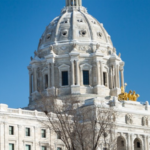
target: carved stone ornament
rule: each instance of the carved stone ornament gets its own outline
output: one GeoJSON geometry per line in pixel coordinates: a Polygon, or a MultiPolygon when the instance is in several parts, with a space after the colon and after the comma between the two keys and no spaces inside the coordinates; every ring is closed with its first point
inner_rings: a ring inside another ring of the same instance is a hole
{"type": "Polygon", "coordinates": [[[128,124],[132,124],[133,123],[132,116],[133,115],[127,114],[126,117],[126,123],[128,124]]]}
{"type": "Polygon", "coordinates": [[[50,45],[49,49],[50,47],[50,50],[53,50],[53,45],[50,45]]]}
{"type": "Polygon", "coordinates": [[[144,126],[148,126],[149,124],[149,122],[148,117],[142,117],[142,125],[144,126]]]}
{"type": "Polygon", "coordinates": [[[73,47],[74,49],[78,46],[77,45],[76,43],[73,43],[73,47]]]}
{"type": "Polygon", "coordinates": [[[113,48],[113,53],[117,54],[116,53],[116,48],[113,48]]]}
{"type": "Polygon", "coordinates": [[[97,43],[96,47],[98,51],[99,47],[100,49],[100,44],[97,43]]]}
{"type": "Polygon", "coordinates": [[[79,35],[84,37],[87,33],[87,32],[84,28],[82,31],[81,29],[79,33],[81,34],[79,35]]]}
{"type": "Polygon", "coordinates": [[[37,56],[37,51],[35,49],[34,54],[34,56],[37,56]]]}

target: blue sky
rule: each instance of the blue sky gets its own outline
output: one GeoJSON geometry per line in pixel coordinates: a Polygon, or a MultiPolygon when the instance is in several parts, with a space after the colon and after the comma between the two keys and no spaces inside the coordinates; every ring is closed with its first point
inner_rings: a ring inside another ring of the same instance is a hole
{"type": "MultiPolygon", "coordinates": [[[[29,85],[29,80],[27,67],[30,61],[30,56],[33,56],[33,52],[37,49],[39,39],[44,31],[46,27],[52,19],[59,15],[61,10],[65,5],[65,0],[0,0],[0,61],[0,66],[1,70],[0,73],[0,103],[4,103],[9,105],[9,107],[16,108],[23,107],[28,105],[29,85]]],[[[150,94],[150,64],[149,60],[150,54],[150,49],[149,45],[150,41],[150,0],[83,0],[83,4],[88,10],[88,12],[100,21],[111,36],[114,46],[117,49],[117,53],[121,53],[122,58],[125,62],[125,80],[128,84],[127,91],[131,89],[137,91],[140,95],[139,101],[143,101],[144,102],[148,100],[150,101],[149,92],[150,94]]]]}

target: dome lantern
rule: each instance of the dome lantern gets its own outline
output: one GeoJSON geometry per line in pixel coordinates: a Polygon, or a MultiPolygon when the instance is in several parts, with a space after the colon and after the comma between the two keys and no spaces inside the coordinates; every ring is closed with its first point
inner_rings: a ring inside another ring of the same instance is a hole
{"type": "Polygon", "coordinates": [[[69,6],[82,6],[82,0],[66,0],[66,4],[67,8],[69,6]]]}

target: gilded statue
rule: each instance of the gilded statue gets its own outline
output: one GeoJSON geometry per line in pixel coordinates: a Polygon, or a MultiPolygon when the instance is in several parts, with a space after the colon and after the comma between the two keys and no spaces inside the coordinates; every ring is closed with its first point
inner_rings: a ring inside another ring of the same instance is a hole
{"type": "Polygon", "coordinates": [[[132,98],[133,101],[137,101],[137,98],[141,97],[140,96],[138,93],[137,95],[135,91],[133,91],[132,98]]]}
{"type": "Polygon", "coordinates": [[[130,90],[128,94],[128,99],[131,100],[132,100],[132,90],[130,90]]]}
{"type": "Polygon", "coordinates": [[[135,91],[131,92],[133,91],[131,89],[128,94],[127,92],[126,94],[125,89],[123,85],[121,88],[121,94],[119,94],[118,99],[119,100],[123,100],[127,101],[125,100],[133,101],[137,101],[137,100],[140,96],[138,93],[137,95],[135,91]]]}
{"type": "Polygon", "coordinates": [[[121,87],[121,93],[118,97],[119,100],[127,100],[128,96],[128,93],[125,92],[124,87],[121,87]]]}

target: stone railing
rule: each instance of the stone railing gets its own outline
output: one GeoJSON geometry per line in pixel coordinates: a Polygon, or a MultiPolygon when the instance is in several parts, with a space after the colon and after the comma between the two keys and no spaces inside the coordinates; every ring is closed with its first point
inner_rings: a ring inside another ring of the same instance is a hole
{"type": "Polygon", "coordinates": [[[21,109],[19,108],[20,109],[16,109],[8,108],[8,105],[2,104],[0,104],[0,112],[4,112],[2,113],[6,112],[5,113],[17,114],[21,115],[20,114],[24,115],[33,116],[45,117],[45,114],[42,112],[38,112],[37,110],[33,111],[21,109]]]}

